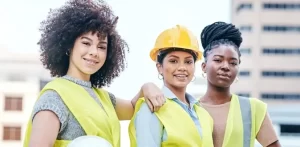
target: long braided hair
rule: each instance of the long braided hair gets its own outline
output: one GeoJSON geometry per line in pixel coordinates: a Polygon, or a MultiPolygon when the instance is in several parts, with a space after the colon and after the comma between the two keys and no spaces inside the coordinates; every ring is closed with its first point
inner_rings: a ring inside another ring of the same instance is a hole
{"type": "Polygon", "coordinates": [[[201,33],[201,42],[202,46],[204,49],[204,53],[203,55],[205,59],[205,63],[207,60],[207,53],[213,49],[221,45],[230,45],[234,46],[234,47],[238,53],[238,54],[240,58],[241,54],[239,48],[242,42],[242,38],[241,33],[238,28],[236,28],[233,24],[229,24],[224,22],[216,22],[214,23],[209,25],[205,27],[201,33]]]}

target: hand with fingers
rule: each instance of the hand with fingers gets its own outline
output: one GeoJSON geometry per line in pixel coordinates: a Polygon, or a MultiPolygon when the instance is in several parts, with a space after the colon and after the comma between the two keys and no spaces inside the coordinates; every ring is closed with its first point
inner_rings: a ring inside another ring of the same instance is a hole
{"type": "Polygon", "coordinates": [[[154,112],[158,111],[161,106],[163,106],[166,101],[166,98],[165,98],[163,93],[160,88],[159,88],[153,83],[147,83],[143,85],[142,90],[145,100],[151,111],[154,112]]]}

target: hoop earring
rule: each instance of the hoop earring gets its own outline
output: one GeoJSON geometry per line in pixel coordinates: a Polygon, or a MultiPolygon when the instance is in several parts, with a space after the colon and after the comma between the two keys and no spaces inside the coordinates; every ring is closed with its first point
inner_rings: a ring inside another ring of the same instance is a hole
{"type": "Polygon", "coordinates": [[[237,83],[239,80],[239,78],[237,76],[234,82],[237,83]]]}
{"type": "Polygon", "coordinates": [[[203,71],[202,76],[205,80],[206,79],[206,75],[203,71]]]}
{"type": "Polygon", "coordinates": [[[69,56],[69,50],[67,50],[66,53],[67,56],[69,56]]]}
{"type": "Polygon", "coordinates": [[[162,74],[158,73],[158,79],[160,80],[164,79],[163,78],[162,74]]]}
{"type": "Polygon", "coordinates": [[[194,74],[192,81],[190,82],[194,82],[196,80],[196,76],[194,74]]]}

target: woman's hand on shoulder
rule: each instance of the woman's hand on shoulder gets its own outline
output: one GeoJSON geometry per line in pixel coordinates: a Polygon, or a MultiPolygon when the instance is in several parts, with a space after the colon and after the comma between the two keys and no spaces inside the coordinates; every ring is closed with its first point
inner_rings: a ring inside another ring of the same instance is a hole
{"type": "Polygon", "coordinates": [[[154,112],[159,110],[159,108],[163,106],[166,100],[163,93],[161,89],[157,87],[154,83],[145,83],[142,87],[143,97],[144,97],[147,104],[151,111],[154,112]]]}

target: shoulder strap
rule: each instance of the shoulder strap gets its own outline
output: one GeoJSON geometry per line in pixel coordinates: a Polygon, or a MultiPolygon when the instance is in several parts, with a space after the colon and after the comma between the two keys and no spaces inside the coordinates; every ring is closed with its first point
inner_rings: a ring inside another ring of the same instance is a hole
{"type": "Polygon", "coordinates": [[[243,137],[244,135],[243,143],[243,147],[250,147],[251,138],[252,122],[252,115],[251,106],[249,98],[244,97],[240,96],[239,95],[239,100],[241,113],[242,117],[243,125],[243,137]]]}

